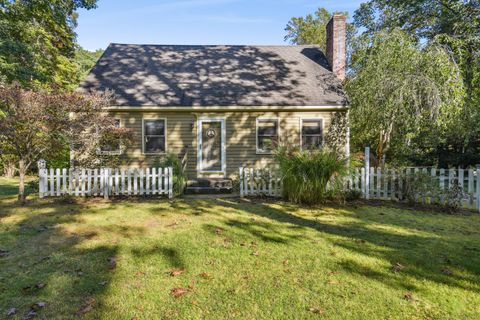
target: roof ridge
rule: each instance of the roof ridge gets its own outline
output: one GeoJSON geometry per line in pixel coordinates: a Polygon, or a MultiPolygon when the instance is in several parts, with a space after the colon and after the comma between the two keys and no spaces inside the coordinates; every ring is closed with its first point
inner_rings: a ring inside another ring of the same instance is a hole
{"type": "Polygon", "coordinates": [[[118,45],[122,46],[126,45],[139,46],[154,46],[177,47],[232,47],[321,47],[318,45],[313,44],[309,45],[294,45],[284,44],[286,45],[272,44],[273,45],[265,44],[260,45],[252,44],[248,44],[244,45],[240,44],[204,44],[206,45],[198,44],[156,44],[140,43],[142,44],[136,43],[121,43],[113,42],[108,45],[118,45]]]}

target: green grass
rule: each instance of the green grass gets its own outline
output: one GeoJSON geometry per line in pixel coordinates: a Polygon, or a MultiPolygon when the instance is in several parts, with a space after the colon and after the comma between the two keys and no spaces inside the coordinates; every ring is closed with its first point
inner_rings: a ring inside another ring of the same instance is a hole
{"type": "Polygon", "coordinates": [[[80,201],[73,204],[34,199],[24,207],[16,206],[13,183],[0,178],[0,249],[9,251],[9,255],[0,258],[0,318],[4,318],[11,307],[18,309],[14,317],[21,318],[35,302],[43,301],[47,305],[38,311],[39,319],[58,319],[71,318],[93,298],[92,309],[81,316],[88,319],[318,319],[478,319],[480,312],[480,216],[457,216],[377,206],[308,208],[279,203],[241,201],[236,199],[200,200],[121,200],[110,202],[99,200],[80,201]],[[178,287],[186,288],[189,292],[177,298],[172,297],[171,290],[178,287]],[[173,278],[168,272],[173,269],[185,269],[184,273],[173,278]],[[398,263],[405,267],[395,273],[391,267],[398,263]],[[47,284],[44,288],[23,289],[40,283],[47,284]],[[117,261],[115,268],[108,260],[112,257],[117,261]],[[412,300],[404,297],[411,292],[412,300]]]}

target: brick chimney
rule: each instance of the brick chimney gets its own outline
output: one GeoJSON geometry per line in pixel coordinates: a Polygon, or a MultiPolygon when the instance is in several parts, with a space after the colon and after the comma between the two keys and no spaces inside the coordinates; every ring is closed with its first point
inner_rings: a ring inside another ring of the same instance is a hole
{"type": "Polygon", "coordinates": [[[330,65],[332,71],[341,81],[345,80],[346,74],[346,16],[341,14],[334,14],[333,16],[327,25],[326,30],[326,51],[327,59],[330,65]]]}

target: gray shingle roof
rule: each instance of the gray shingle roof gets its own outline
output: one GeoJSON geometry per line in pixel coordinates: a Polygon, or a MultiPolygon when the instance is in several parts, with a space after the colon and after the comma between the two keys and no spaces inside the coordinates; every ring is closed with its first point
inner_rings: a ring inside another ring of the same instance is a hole
{"type": "Polygon", "coordinates": [[[115,105],[120,106],[300,106],[346,105],[347,99],[340,82],[328,69],[328,61],[317,46],[203,46],[110,44],[104,53],[85,80],[81,83],[78,91],[83,92],[111,89],[115,92],[116,98],[115,105]]]}

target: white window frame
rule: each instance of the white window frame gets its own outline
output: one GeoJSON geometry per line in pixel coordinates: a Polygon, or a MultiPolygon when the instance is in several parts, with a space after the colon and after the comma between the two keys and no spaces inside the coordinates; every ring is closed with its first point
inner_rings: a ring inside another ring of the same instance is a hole
{"type": "Polygon", "coordinates": [[[303,118],[304,117],[300,118],[300,125],[299,129],[300,141],[300,148],[303,152],[303,122],[306,121],[320,121],[321,123],[321,145],[322,149],[325,143],[324,138],[325,140],[324,123],[324,118],[322,117],[307,117],[303,118]]]}
{"type": "MultiPolygon", "coordinates": [[[[119,149],[114,151],[102,151],[100,145],[97,150],[97,154],[100,155],[110,156],[121,155],[123,154],[123,146],[121,141],[119,141],[119,149]]],[[[114,117],[114,120],[118,120],[119,122],[119,128],[122,128],[123,126],[121,117],[114,117]]],[[[98,133],[98,129],[97,127],[97,131],[98,133]]]]}
{"type": "Polygon", "coordinates": [[[213,173],[226,174],[226,122],[225,118],[221,117],[199,117],[197,123],[197,171],[199,174],[206,173],[213,173]],[[221,122],[221,163],[222,171],[215,171],[203,170],[202,165],[203,161],[202,152],[201,148],[203,143],[202,138],[202,122],[221,122]]]}
{"type": "Polygon", "coordinates": [[[259,125],[259,121],[266,120],[275,120],[277,123],[277,137],[278,141],[276,142],[280,142],[280,118],[278,117],[257,117],[256,120],[256,130],[255,134],[256,146],[256,154],[272,154],[274,150],[263,150],[259,148],[258,133],[259,125]]]}
{"type": "Polygon", "coordinates": [[[168,129],[167,122],[167,118],[161,117],[143,117],[142,120],[142,154],[145,155],[163,155],[167,153],[168,148],[167,141],[168,141],[167,136],[167,127],[168,129]],[[154,120],[163,120],[164,122],[164,129],[165,147],[165,151],[161,152],[146,152],[145,145],[145,121],[151,121],[154,120]]]}

